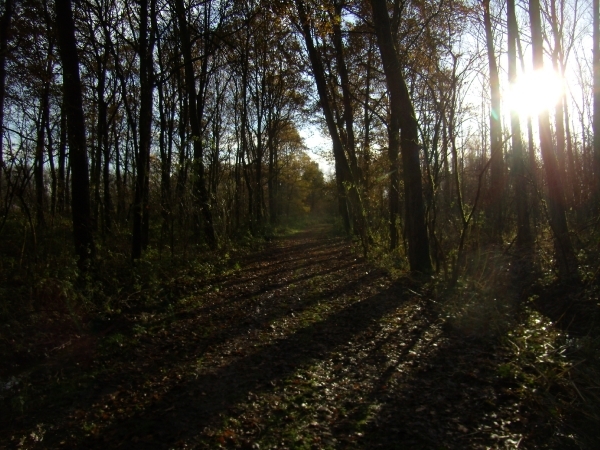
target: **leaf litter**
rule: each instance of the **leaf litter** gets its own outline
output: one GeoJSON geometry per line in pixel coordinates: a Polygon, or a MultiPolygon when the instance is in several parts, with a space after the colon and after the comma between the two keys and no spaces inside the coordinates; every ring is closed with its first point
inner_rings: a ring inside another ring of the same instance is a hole
{"type": "Polygon", "coordinates": [[[450,331],[440,313],[432,307],[430,289],[408,279],[392,280],[387,272],[356,256],[350,243],[319,228],[276,240],[259,253],[250,255],[229,273],[202,280],[202,288],[177,298],[169,311],[155,310],[130,315],[127,326],[86,347],[85,357],[73,351],[55,364],[46,364],[24,375],[18,392],[3,393],[0,448],[274,448],[416,448],[476,449],[493,448],[546,448],[544,416],[524,403],[516,382],[500,375],[512,355],[486,341],[468,338],[450,331]]]}

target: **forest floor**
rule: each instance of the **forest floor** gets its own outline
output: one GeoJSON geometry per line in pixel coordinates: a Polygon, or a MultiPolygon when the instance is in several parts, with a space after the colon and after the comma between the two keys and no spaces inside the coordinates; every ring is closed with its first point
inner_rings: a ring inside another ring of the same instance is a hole
{"type": "Polygon", "coordinates": [[[335,236],[324,226],[273,239],[258,252],[240,257],[227,271],[199,279],[192,290],[182,291],[167,304],[153,308],[132,308],[98,323],[64,328],[33,348],[41,359],[13,360],[0,364],[0,448],[113,448],[158,449],[162,448],[337,449],[387,448],[404,449],[568,448],[549,415],[526,398],[523,382],[511,375],[515,354],[499,339],[477,339],[450,327],[431,285],[404,278],[393,280],[386,271],[359,257],[349,241],[335,236]]]}

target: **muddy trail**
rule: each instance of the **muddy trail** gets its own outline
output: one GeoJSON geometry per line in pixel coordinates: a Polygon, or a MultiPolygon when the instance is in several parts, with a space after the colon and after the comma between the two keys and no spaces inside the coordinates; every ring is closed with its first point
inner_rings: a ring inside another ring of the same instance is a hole
{"type": "Polygon", "coordinates": [[[548,430],[542,420],[520,403],[512,385],[497,375],[505,357],[490,344],[462,337],[447,328],[430,294],[409,280],[392,281],[387,274],[356,255],[348,241],[331,235],[326,228],[317,228],[269,242],[265,249],[241,260],[230,272],[199,281],[196,291],[183,293],[165,308],[130,313],[123,322],[78,337],[78,344],[67,346],[61,356],[39,365],[21,378],[21,395],[11,397],[5,385],[0,424],[0,448],[103,448],[166,449],[170,448],[351,449],[371,448],[430,449],[541,448],[548,430]]]}

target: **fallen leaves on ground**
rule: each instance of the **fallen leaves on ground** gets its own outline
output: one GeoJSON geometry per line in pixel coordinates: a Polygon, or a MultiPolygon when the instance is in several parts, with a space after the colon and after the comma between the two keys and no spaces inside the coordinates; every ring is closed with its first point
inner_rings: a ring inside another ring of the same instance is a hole
{"type": "Polygon", "coordinates": [[[80,337],[87,344],[57,363],[22,374],[19,393],[3,391],[3,419],[0,425],[0,447],[43,448],[411,448],[483,449],[488,448],[534,448],[544,440],[542,419],[520,402],[516,384],[498,375],[510,356],[487,343],[448,333],[427,292],[409,280],[394,281],[383,271],[356,256],[350,243],[318,229],[275,240],[266,249],[241,261],[238,268],[225,275],[205,278],[196,290],[180,295],[167,310],[144,311],[126,316],[127,327],[118,328],[98,338],[80,337]]]}

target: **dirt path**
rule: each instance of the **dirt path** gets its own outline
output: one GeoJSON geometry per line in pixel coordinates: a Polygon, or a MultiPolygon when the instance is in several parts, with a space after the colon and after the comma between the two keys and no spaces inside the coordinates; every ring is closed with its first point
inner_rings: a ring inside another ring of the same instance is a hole
{"type": "Polygon", "coordinates": [[[545,431],[527,411],[522,410],[510,385],[498,380],[497,372],[503,358],[484,345],[452,336],[446,330],[427,294],[406,283],[395,283],[356,255],[346,241],[330,236],[325,229],[316,229],[273,241],[265,250],[241,261],[237,270],[204,282],[197,292],[177,299],[166,312],[144,312],[132,317],[128,330],[110,334],[63,368],[53,367],[37,377],[37,383],[47,383],[45,391],[31,381],[37,407],[0,422],[0,448],[230,448],[446,448],[450,449],[525,448],[545,431]]]}

